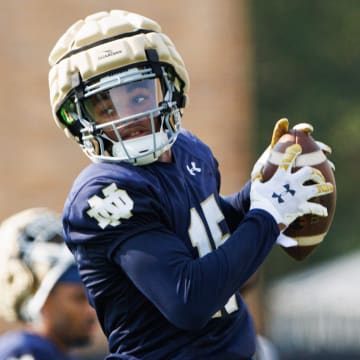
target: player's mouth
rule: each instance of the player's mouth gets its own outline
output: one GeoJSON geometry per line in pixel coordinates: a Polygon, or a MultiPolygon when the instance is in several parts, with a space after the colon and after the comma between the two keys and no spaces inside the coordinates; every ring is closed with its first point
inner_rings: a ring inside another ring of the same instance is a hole
{"type": "Polygon", "coordinates": [[[147,126],[140,124],[136,124],[132,125],[129,125],[125,127],[120,130],[120,134],[123,140],[127,140],[147,135],[149,135],[151,132],[147,126]]]}

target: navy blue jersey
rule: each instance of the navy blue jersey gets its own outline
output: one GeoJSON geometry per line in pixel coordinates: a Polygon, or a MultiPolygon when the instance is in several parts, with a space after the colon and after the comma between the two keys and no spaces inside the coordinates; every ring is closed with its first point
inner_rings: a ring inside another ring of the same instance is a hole
{"type": "Polygon", "coordinates": [[[74,360],[76,359],[59,351],[54,345],[54,344],[47,339],[38,335],[22,331],[14,331],[5,334],[0,337],[0,360],[20,359],[33,360],[74,360]]]}
{"type": "Polygon", "coordinates": [[[95,308],[103,330],[109,341],[110,359],[239,359],[251,357],[255,350],[255,337],[253,324],[247,308],[237,291],[260,265],[272,247],[279,233],[277,226],[271,215],[261,210],[248,211],[249,197],[249,185],[243,191],[228,199],[219,196],[220,180],[217,162],[208,147],[188,132],[182,131],[172,148],[173,163],[156,162],[142,167],[124,163],[99,163],[88,166],[75,181],[66,203],[63,216],[65,239],[75,257],[91,303],[95,308]]]}

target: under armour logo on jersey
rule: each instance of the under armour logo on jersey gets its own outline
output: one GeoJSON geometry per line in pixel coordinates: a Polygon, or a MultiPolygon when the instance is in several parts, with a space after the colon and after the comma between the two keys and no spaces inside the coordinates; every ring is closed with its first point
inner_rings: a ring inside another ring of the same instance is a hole
{"type": "Polygon", "coordinates": [[[283,197],[289,194],[293,196],[295,195],[296,191],[291,189],[289,184],[282,185],[285,189],[286,190],[279,194],[276,194],[275,191],[272,195],[273,198],[277,198],[278,202],[279,203],[283,203],[285,201],[283,197]]]}
{"type": "Polygon", "coordinates": [[[199,173],[201,172],[201,168],[196,167],[196,166],[195,162],[191,162],[191,166],[190,168],[188,164],[186,167],[187,169],[192,176],[195,176],[197,171],[198,174],[199,173]]]}
{"type": "Polygon", "coordinates": [[[88,200],[91,209],[87,211],[87,214],[98,221],[98,225],[103,229],[107,227],[108,225],[115,226],[119,225],[121,223],[120,219],[129,219],[132,215],[132,211],[134,204],[133,200],[131,199],[126,191],[121,189],[118,189],[115,183],[113,183],[109,186],[105,187],[102,191],[104,198],[95,195],[88,200]]]}

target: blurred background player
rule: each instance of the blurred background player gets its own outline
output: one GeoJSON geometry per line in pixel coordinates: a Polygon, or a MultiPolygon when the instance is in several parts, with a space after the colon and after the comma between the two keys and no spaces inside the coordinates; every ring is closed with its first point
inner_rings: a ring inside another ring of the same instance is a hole
{"type": "Polygon", "coordinates": [[[66,360],[75,359],[69,353],[72,348],[86,346],[91,342],[93,328],[95,321],[95,313],[88,303],[84,288],[79,277],[78,271],[71,254],[63,241],[61,221],[58,215],[45,208],[31,208],[15,214],[2,222],[0,226],[0,286],[2,294],[0,298],[0,317],[11,323],[23,323],[20,329],[10,331],[0,336],[0,360],[16,359],[31,360],[66,360]]]}
{"type": "Polygon", "coordinates": [[[262,263],[281,233],[297,216],[308,213],[326,216],[326,208],[308,201],[311,197],[330,193],[333,189],[316,169],[308,167],[291,174],[292,166],[301,149],[299,145],[290,146],[275,174],[266,184],[260,181],[259,173],[237,193],[229,197],[220,196],[220,174],[217,161],[208,146],[180,125],[189,90],[189,78],[183,61],[172,42],[155,21],[127,11],[115,10],[93,14],[73,24],[58,41],[49,57],[51,68],[49,76],[51,106],[56,123],[76,142],[93,162],[75,180],[64,208],[63,219],[65,239],[78,262],[80,273],[109,343],[109,359],[199,360],[251,359],[255,353],[256,340],[253,322],[247,307],[238,291],[262,263]],[[272,192],[283,193],[285,185],[290,185],[291,192],[280,205],[272,192]],[[313,180],[316,184],[303,186],[307,180],[313,180]]]}

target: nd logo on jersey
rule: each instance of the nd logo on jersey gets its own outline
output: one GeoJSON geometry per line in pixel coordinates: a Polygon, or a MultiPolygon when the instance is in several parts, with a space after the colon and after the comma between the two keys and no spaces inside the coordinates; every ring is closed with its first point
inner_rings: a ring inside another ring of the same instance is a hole
{"type": "Polygon", "coordinates": [[[90,205],[90,209],[87,212],[88,215],[98,221],[98,225],[103,229],[107,227],[108,225],[115,226],[119,225],[121,223],[120,219],[129,219],[132,215],[131,209],[133,209],[134,203],[125,190],[118,189],[115,183],[112,184],[104,188],[102,191],[104,198],[95,195],[88,200],[88,204],[90,205]]]}

